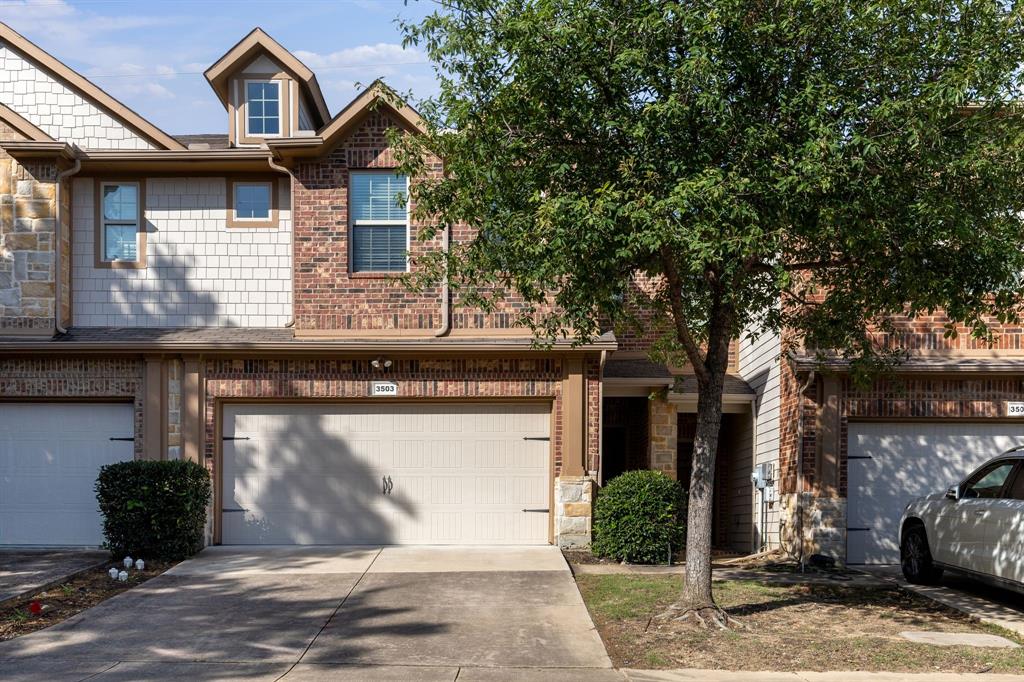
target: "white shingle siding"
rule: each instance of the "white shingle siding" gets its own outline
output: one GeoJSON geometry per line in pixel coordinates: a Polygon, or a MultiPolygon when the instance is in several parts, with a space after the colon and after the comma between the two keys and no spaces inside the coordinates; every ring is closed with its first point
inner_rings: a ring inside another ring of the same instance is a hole
{"type": "Polygon", "coordinates": [[[82,148],[101,149],[152,149],[154,146],[96,106],[6,45],[0,42],[0,101],[36,125],[56,140],[75,144],[82,148]]]}
{"type": "Polygon", "coordinates": [[[226,228],[226,181],[222,178],[147,178],[145,192],[148,267],[142,270],[94,268],[94,192],[93,179],[75,179],[73,193],[73,310],[75,326],[184,327],[214,326],[281,327],[291,319],[290,203],[287,181],[278,180],[280,228],[226,228]]]}
{"type": "MultiPolygon", "coordinates": [[[[745,330],[739,346],[739,372],[756,393],[755,403],[754,464],[773,462],[776,480],[779,474],[780,400],[780,357],[781,347],[779,335],[771,333],[763,333],[752,341],[746,338],[749,330],[745,330]]],[[[756,529],[756,542],[763,538],[771,548],[778,547],[778,525],[780,518],[781,502],[777,501],[768,505],[765,515],[767,519],[766,527],[762,529],[761,494],[755,492],[753,502],[753,522],[756,529]]]]}

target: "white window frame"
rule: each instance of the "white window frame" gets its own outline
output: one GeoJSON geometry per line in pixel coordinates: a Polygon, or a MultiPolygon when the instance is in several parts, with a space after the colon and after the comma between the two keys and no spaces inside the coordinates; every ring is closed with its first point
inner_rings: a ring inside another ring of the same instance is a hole
{"type": "Polygon", "coordinates": [[[129,181],[101,181],[99,196],[101,204],[98,212],[100,223],[100,258],[103,263],[112,264],[140,264],[144,262],[144,254],[145,242],[139,237],[143,231],[142,208],[143,203],[141,183],[129,181]],[[122,219],[115,220],[106,218],[102,203],[106,187],[134,186],[136,190],[136,203],[137,213],[134,221],[122,219]],[[136,255],[135,260],[108,259],[106,247],[107,231],[107,226],[128,226],[134,222],[135,229],[136,255]]]}
{"type": "MultiPolygon", "coordinates": [[[[350,245],[349,269],[350,273],[360,276],[386,276],[390,274],[410,273],[411,229],[408,204],[409,188],[409,178],[406,174],[405,181],[405,187],[407,202],[405,207],[406,219],[402,221],[356,220],[351,217],[353,213],[351,209],[352,204],[351,197],[349,201],[349,241],[350,245]],[[406,226],[405,266],[403,270],[389,270],[385,271],[365,270],[355,271],[355,249],[351,247],[354,242],[354,228],[360,225],[369,226],[406,226]]],[[[395,169],[357,169],[349,171],[350,185],[351,188],[351,176],[358,174],[382,174],[395,175],[395,169]]]]}
{"type": "Polygon", "coordinates": [[[250,138],[267,138],[280,137],[284,135],[283,126],[284,122],[283,111],[283,94],[282,81],[271,79],[244,79],[242,85],[242,99],[244,103],[244,123],[245,137],[250,138]],[[279,132],[275,134],[259,133],[253,133],[249,131],[249,109],[248,86],[249,83],[272,84],[278,88],[278,110],[277,115],[279,132]]]}
{"type": "Polygon", "coordinates": [[[241,223],[264,223],[274,220],[274,182],[269,181],[235,181],[232,185],[232,203],[235,221],[241,223]],[[263,186],[267,188],[268,194],[268,215],[265,217],[242,217],[238,215],[238,189],[244,186],[263,186]]]}

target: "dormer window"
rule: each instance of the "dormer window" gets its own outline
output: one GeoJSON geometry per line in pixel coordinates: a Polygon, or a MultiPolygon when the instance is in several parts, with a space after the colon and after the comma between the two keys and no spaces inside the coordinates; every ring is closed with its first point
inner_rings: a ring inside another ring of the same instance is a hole
{"type": "Polygon", "coordinates": [[[281,134],[281,101],[280,82],[271,80],[265,81],[246,80],[245,84],[246,100],[246,133],[250,136],[276,136],[281,134]]]}

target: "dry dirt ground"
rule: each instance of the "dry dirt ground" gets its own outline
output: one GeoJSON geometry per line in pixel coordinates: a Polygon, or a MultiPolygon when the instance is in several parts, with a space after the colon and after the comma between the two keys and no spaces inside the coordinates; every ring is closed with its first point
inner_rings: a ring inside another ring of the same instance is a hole
{"type": "Polygon", "coordinates": [[[714,590],[717,602],[747,627],[731,631],[706,630],[692,624],[653,619],[675,600],[681,585],[681,576],[579,575],[576,580],[615,666],[634,668],[699,668],[732,670],[815,671],[844,670],[908,672],[973,672],[1024,673],[1024,648],[1006,649],[931,646],[905,641],[898,634],[906,631],[980,632],[1000,635],[1024,645],[1023,641],[1004,631],[974,622],[963,615],[892,586],[872,588],[842,586],[766,585],[751,581],[715,581],[714,590]]]}
{"type": "Polygon", "coordinates": [[[128,581],[123,583],[110,578],[106,572],[116,563],[107,564],[80,574],[59,585],[50,588],[0,609],[0,641],[7,640],[45,628],[60,622],[111,597],[134,587],[164,572],[178,562],[147,562],[144,571],[131,570],[128,581]],[[43,612],[33,615],[31,608],[32,601],[38,601],[43,612]]]}

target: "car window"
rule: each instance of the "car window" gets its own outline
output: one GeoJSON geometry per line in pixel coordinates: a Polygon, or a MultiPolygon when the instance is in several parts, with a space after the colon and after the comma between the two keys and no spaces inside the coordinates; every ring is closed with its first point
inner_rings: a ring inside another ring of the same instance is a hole
{"type": "Polygon", "coordinates": [[[1003,461],[986,468],[974,476],[965,486],[962,496],[966,498],[999,498],[1004,485],[1015,466],[1015,461],[1003,461]]]}
{"type": "Polygon", "coordinates": [[[1010,487],[1006,496],[1006,498],[1016,500],[1024,500],[1024,465],[1020,465],[1018,469],[1015,480],[1010,487]]]}

